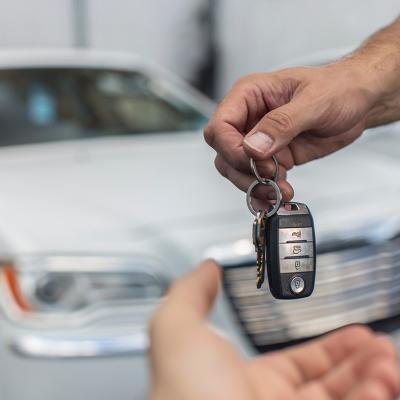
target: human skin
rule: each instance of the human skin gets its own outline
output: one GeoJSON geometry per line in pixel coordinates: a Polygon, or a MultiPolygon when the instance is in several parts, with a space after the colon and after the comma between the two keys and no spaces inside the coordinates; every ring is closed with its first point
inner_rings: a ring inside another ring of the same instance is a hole
{"type": "MultiPolygon", "coordinates": [[[[269,73],[258,73],[243,77],[235,84],[216,110],[204,132],[205,140],[218,152],[214,163],[219,172],[242,190],[246,191],[254,179],[250,169],[249,158],[254,158],[261,176],[270,177],[274,175],[274,165],[270,157],[275,154],[280,164],[281,173],[279,183],[285,201],[290,200],[295,192],[286,179],[286,171],[295,166],[323,157],[348,145],[358,138],[365,129],[395,121],[400,119],[400,18],[389,26],[374,35],[358,50],[343,59],[326,66],[291,68],[269,73]]],[[[269,187],[259,186],[253,194],[261,200],[271,196],[269,187]]]]}
{"type": "Polygon", "coordinates": [[[390,338],[374,333],[364,326],[352,326],[341,329],[322,337],[288,349],[269,353],[252,358],[245,357],[228,340],[207,323],[207,317],[217,294],[220,283],[220,268],[212,261],[208,261],[176,283],[155,315],[150,327],[151,349],[150,355],[152,376],[150,400],[218,400],[222,399],[241,400],[393,400],[400,392],[399,368],[397,364],[395,348],[390,338]]]}

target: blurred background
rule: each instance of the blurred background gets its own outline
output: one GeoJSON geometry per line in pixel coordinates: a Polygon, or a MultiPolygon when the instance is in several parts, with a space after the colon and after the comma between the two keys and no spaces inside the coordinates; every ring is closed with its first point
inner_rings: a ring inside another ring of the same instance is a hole
{"type": "Polygon", "coordinates": [[[330,157],[294,170],[289,178],[296,191],[296,200],[306,202],[313,212],[317,230],[318,270],[315,295],[291,304],[271,298],[266,285],[259,292],[255,288],[255,257],[250,238],[252,218],[245,205],[244,196],[213,169],[213,152],[203,143],[202,130],[217,103],[241,75],[293,65],[317,65],[332,61],[352,50],[375,31],[400,15],[399,0],[338,0],[334,2],[307,0],[146,0],[64,0],[8,1],[0,2],[0,400],[42,399],[145,399],[149,388],[147,323],[172,282],[206,257],[218,258],[224,269],[224,290],[212,319],[245,354],[256,354],[288,346],[349,323],[360,322],[391,334],[398,341],[400,326],[400,215],[397,204],[400,193],[399,128],[396,124],[370,131],[352,146],[330,157]]]}
{"type": "Polygon", "coordinates": [[[81,47],[94,49],[118,51],[139,54],[173,72],[209,95],[219,100],[239,76],[256,71],[264,71],[301,58],[312,53],[333,49],[358,46],[367,36],[394,19],[399,12],[396,0],[355,0],[349,3],[343,0],[333,3],[308,0],[253,0],[246,4],[239,0],[171,0],[168,6],[161,1],[151,0],[146,2],[122,0],[111,1],[81,0],[41,0],[31,3],[21,0],[0,3],[0,45],[4,48],[27,48],[31,47],[74,48],[81,47]]]}

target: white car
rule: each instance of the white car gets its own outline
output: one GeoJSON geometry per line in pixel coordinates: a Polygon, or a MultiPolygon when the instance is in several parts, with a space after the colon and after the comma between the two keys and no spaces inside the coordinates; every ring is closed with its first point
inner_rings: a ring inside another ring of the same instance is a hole
{"type": "Polygon", "coordinates": [[[395,334],[399,324],[400,286],[400,216],[398,198],[400,191],[399,128],[394,126],[368,133],[354,145],[334,155],[294,170],[290,178],[296,192],[296,200],[309,204],[315,220],[319,253],[316,289],[310,298],[293,302],[273,300],[265,284],[261,291],[255,288],[255,254],[250,240],[252,217],[246,207],[244,195],[216,173],[213,164],[213,151],[204,143],[201,130],[214,105],[179,80],[151,65],[131,56],[83,51],[46,51],[5,52],[0,57],[0,250],[3,266],[0,278],[0,398],[5,400],[38,399],[144,399],[148,388],[147,352],[148,348],[147,323],[171,283],[206,257],[215,257],[224,267],[224,291],[213,315],[214,322],[247,354],[283,347],[351,322],[370,323],[395,334]]]}

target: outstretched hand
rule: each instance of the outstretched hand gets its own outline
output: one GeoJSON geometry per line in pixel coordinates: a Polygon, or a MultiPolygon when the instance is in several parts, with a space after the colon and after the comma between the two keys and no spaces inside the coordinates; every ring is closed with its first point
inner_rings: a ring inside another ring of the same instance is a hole
{"type": "Polygon", "coordinates": [[[220,278],[220,269],[213,261],[207,261],[173,286],[166,300],[158,310],[151,324],[151,365],[152,377],[151,400],[218,400],[222,399],[239,400],[290,400],[294,399],[309,400],[385,400],[394,399],[400,390],[399,369],[397,365],[395,349],[391,340],[387,337],[375,334],[366,327],[358,326],[347,327],[307,343],[250,359],[245,358],[226,338],[222,336],[207,323],[207,317],[217,295],[220,278]]]}

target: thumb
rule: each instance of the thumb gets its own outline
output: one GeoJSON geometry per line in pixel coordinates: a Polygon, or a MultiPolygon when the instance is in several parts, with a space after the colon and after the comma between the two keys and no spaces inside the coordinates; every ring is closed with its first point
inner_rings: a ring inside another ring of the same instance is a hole
{"type": "Polygon", "coordinates": [[[162,331],[171,329],[176,330],[181,323],[184,327],[189,322],[199,321],[201,322],[205,320],[211,308],[218,293],[221,272],[219,267],[213,260],[207,260],[194,270],[176,282],[171,288],[164,303],[161,306],[156,313],[153,321],[158,328],[162,331]]]}
{"type": "Polygon", "coordinates": [[[171,288],[165,300],[155,313],[150,324],[149,329],[151,348],[150,355],[153,373],[155,376],[161,373],[174,371],[175,366],[173,360],[180,348],[187,351],[188,347],[182,344],[189,344],[193,348],[193,330],[197,331],[205,321],[218,293],[221,271],[219,267],[214,261],[209,260],[204,262],[197,268],[176,282],[171,288]]]}
{"type": "Polygon", "coordinates": [[[185,276],[172,287],[169,295],[170,307],[181,307],[181,315],[184,319],[192,315],[201,320],[206,318],[213,305],[219,290],[221,270],[219,266],[212,260],[206,260],[197,268],[185,276]]]}
{"type": "Polygon", "coordinates": [[[313,116],[313,112],[309,107],[304,107],[304,100],[293,100],[288,103],[269,112],[258,122],[251,132],[246,135],[243,142],[243,147],[248,156],[258,160],[266,159],[270,157],[281,150],[291,142],[295,137],[308,128],[312,124],[313,116]]]}

